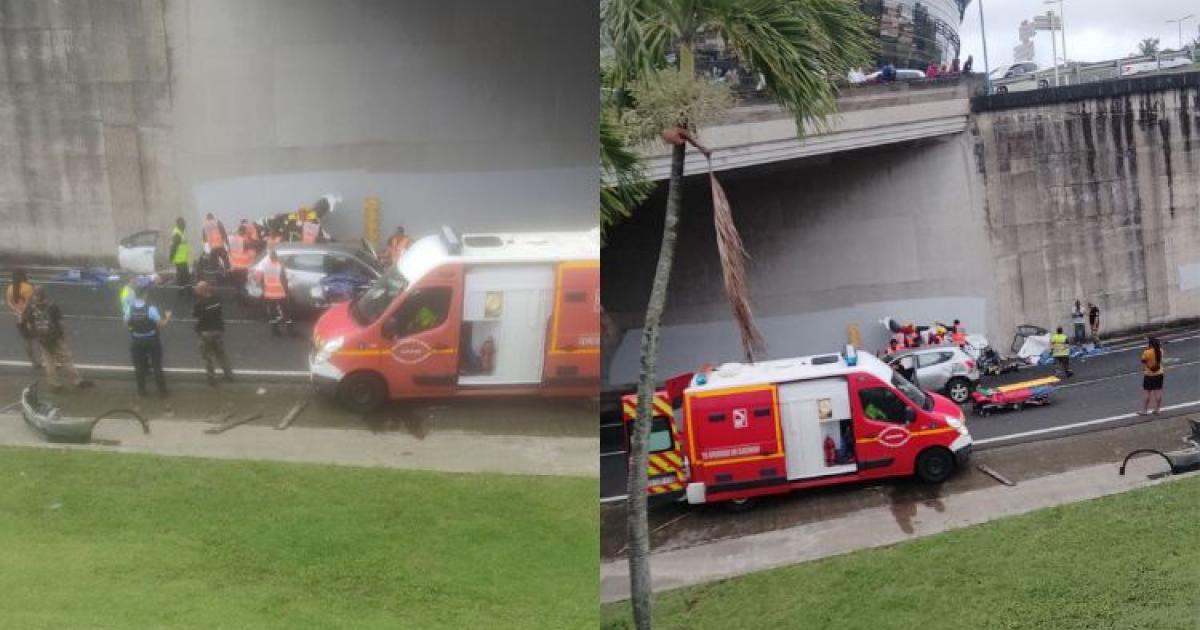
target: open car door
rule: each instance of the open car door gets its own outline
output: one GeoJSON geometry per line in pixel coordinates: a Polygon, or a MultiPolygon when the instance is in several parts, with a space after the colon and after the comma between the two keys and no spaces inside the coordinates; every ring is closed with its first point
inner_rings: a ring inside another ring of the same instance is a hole
{"type": "Polygon", "coordinates": [[[160,232],[156,230],[145,230],[125,237],[118,244],[118,262],[121,270],[141,275],[153,274],[155,270],[155,255],[160,232]]]}

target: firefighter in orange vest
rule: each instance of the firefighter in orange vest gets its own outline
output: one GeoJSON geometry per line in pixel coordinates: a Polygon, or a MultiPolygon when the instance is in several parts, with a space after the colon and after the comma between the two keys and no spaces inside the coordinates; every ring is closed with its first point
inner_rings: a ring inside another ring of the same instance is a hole
{"type": "Polygon", "coordinates": [[[276,250],[272,247],[269,251],[268,260],[264,261],[258,272],[258,279],[263,291],[263,300],[267,307],[267,314],[271,325],[272,333],[276,336],[280,336],[280,325],[285,324],[290,335],[296,335],[294,323],[291,317],[288,293],[288,287],[286,270],[278,258],[276,250]]]}
{"type": "Polygon", "coordinates": [[[403,226],[398,226],[395,233],[388,239],[388,252],[389,258],[392,264],[396,263],[411,244],[411,240],[407,236],[403,226]]]}
{"type": "Polygon", "coordinates": [[[245,283],[245,277],[248,269],[255,259],[255,253],[252,248],[253,244],[248,235],[249,231],[244,224],[239,226],[235,234],[229,237],[229,253],[231,265],[231,274],[236,287],[241,288],[245,283]]]}
{"type": "Polygon", "coordinates": [[[226,270],[231,269],[231,261],[226,246],[228,239],[224,225],[214,217],[213,213],[207,213],[202,228],[202,235],[205,242],[208,246],[211,254],[221,261],[226,270]]]}
{"type": "Polygon", "coordinates": [[[965,328],[958,319],[955,319],[953,323],[953,328],[952,339],[955,345],[961,346],[966,343],[965,334],[965,328]]]}

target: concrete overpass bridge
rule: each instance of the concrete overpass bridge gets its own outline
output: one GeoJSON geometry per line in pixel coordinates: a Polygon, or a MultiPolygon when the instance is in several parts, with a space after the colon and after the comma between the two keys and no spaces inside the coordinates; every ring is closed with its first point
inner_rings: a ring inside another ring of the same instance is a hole
{"type": "MultiPolygon", "coordinates": [[[[839,115],[830,118],[824,130],[811,125],[799,136],[792,116],[773,104],[751,104],[735,107],[719,124],[703,129],[703,142],[714,151],[713,168],[718,171],[758,166],[774,162],[812,157],[962,133],[967,128],[973,83],[966,79],[954,79],[884,84],[848,88],[838,100],[839,115]]],[[[670,175],[670,151],[661,143],[645,151],[647,173],[653,180],[664,180],[670,175]]],[[[697,153],[689,153],[685,167],[687,173],[707,168],[704,158],[697,153]]]]}
{"type": "MultiPolygon", "coordinates": [[[[1130,330],[1200,318],[1200,90],[1200,72],[1132,79],[973,98],[970,85],[878,86],[845,95],[843,113],[827,133],[796,138],[792,120],[770,107],[738,107],[727,121],[701,133],[710,147],[747,249],[752,301],[771,358],[835,351],[847,340],[847,326],[858,326],[870,351],[884,343],[881,316],[920,322],[960,318],[972,332],[985,332],[1001,351],[1007,350],[1015,325],[1068,326],[1075,299],[1099,304],[1106,332],[1130,330]]],[[[697,154],[688,165],[677,255],[660,343],[660,371],[665,375],[742,355],[723,292],[704,165],[697,154]]],[[[606,235],[602,297],[611,326],[606,332],[607,384],[619,385],[636,379],[638,338],[661,236],[665,186],[660,186],[643,208],[606,235]]],[[[651,175],[662,179],[667,164],[662,151],[651,151],[651,175]]]]}

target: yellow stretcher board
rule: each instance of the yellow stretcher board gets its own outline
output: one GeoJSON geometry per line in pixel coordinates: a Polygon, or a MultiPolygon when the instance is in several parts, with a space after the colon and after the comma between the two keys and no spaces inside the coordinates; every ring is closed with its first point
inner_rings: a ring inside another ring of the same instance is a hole
{"type": "Polygon", "coordinates": [[[1051,376],[1039,379],[990,388],[996,391],[1004,393],[1025,388],[1030,388],[1043,385],[1052,385],[1061,382],[1058,377],[1051,376]]]}

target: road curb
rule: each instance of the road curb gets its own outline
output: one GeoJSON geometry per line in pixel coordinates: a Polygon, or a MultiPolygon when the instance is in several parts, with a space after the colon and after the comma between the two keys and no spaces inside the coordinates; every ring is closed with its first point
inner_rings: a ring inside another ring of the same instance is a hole
{"type": "MultiPolygon", "coordinates": [[[[234,373],[235,377],[253,377],[257,380],[268,382],[279,382],[302,383],[310,382],[311,378],[309,371],[260,370],[249,369],[235,369],[234,373]]],[[[89,374],[118,375],[132,375],[134,369],[130,366],[78,363],[74,366],[82,373],[89,374]]],[[[162,370],[168,374],[183,376],[195,376],[197,381],[206,376],[206,370],[199,368],[167,367],[162,370]]],[[[28,361],[0,360],[0,369],[9,372],[16,372],[22,370],[30,371],[33,367],[28,361]]]]}

